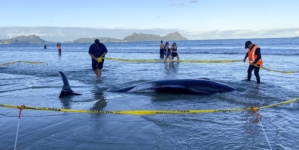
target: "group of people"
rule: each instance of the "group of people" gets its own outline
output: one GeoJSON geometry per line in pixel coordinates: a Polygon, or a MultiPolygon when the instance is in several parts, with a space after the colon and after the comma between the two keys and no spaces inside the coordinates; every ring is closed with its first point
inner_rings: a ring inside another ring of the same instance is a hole
{"type": "MultiPolygon", "coordinates": [[[[61,54],[61,43],[58,42],[57,45],[58,53],[61,54]]],[[[47,49],[47,45],[44,45],[44,49],[47,49]]]]}
{"type": "Polygon", "coordinates": [[[180,59],[177,52],[177,48],[178,48],[176,43],[175,42],[171,44],[173,45],[169,48],[169,44],[167,41],[164,46],[162,39],[160,45],[160,58],[165,60],[164,61],[165,63],[167,59],[172,60],[175,58],[177,58],[178,61],[180,59]]]}
{"type": "MultiPolygon", "coordinates": [[[[254,73],[257,82],[259,85],[260,81],[259,71],[263,64],[263,62],[261,56],[261,50],[259,46],[255,44],[254,44],[250,41],[246,41],[245,45],[245,49],[249,49],[245,56],[243,60],[245,62],[248,57],[249,62],[249,66],[247,72],[247,81],[251,81],[252,72],[254,69],[254,73]]],[[[91,56],[92,60],[92,68],[98,79],[100,79],[102,74],[102,70],[104,62],[104,58],[105,56],[108,52],[106,46],[103,44],[97,39],[95,39],[95,43],[92,44],[89,48],[89,55],[91,56]]],[[[161,41],[160,48],[160,56],[163,60],[164,57],[164,63],[168,59],[172,60],[176,57],[179,61],[179,57],[177,53],[177,46],[175,42],[172,44],[171,48],[169,48],[169,44],[167,41],[164,46],[163,41],[161,41]]]]}

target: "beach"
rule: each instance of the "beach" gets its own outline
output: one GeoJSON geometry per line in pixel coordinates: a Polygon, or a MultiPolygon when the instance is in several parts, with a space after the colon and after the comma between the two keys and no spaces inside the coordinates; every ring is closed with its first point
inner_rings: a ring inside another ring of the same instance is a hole
{"type": "MultiPolygon", "coordinates": [[[[242,61],[247,51],[244,47],[245,40],[214,40],[192,41],[175,41],[178,45],[178,54],[182,60],[239,60],[239,62],[211,63],[173,62],[127,62],[105,59],[102,79],[98,81],[91,68],[91,59],[88,53],[88,47],[93,43],[84,43],[62,44],[62,54],[58,55],[56,45],[47,45],[47,49],[43,50],[43,45],[0,45],[1,58],[0,64],[19,61],[27,61],[33,63],[26,63],[22,62],[0,66],[0,104],[7,104],[17,106],[23,105],[27,106],[57,108],[81,110],[102,110],[106,111],[119,110],[221,110],[237,108],[249,108],[253,106],[260,107],[278,103],[299,97],[298,69],[299,43],[295,38],[287,38],[283,39],[255,39],[251,41],[260,45],[264,66],[272,71],[260,69],[261,84],[257,84],[253,73],[251,82],[246,82],[248,63],[242,61]],[[109,89],[117,89],[149,81],[171,79],[198,79],[205,78],[234,87],[236,91],[199,95],[151,93],[118,93],[108,92],[109,89]],[[59,71],[65,72],[73,91],[82,95],[59,98],[63,83],[59,71]],[[278,71],[289,71],[294,72],[287,74],[278,71]]],[[[118,114],[67,113],[57,111],[23,110],[20,121],[18,117],[19,109],[0,107],[0,149],[13,149],[16,138],[17,126],[19,121],[17,149],[144,149],[269,149],[269,145],[274,149],[299,149],[297,143],[299,136],[298,102],[286,104],[259,110],[259,114],[263,117],[260,122],[254,122],[255,115],[253,111],[241,111],[187,114],[126,115],[118,114]]],[[[133,42],[129,43],[104,43],[108,50],[107,58],[114,58],[136,60],[159,59],[159,42],[133,42]]]]}

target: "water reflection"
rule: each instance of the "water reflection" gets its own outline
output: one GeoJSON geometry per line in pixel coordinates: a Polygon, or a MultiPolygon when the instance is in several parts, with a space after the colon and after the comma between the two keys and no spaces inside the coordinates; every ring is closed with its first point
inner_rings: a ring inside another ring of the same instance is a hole
{"type": "Polygon", "coordinates": [[[106,107],[107,105],[107,100],[104,96],[104,93],[96,93],[95,95],[95,99],[97,99],[97,102],[92,106],[91,110],[101,110],[101,109],[106,107]]]}
{"type": "Polygon", "coordinates": [[[170,63],[165,63],[165,68],[164,66],[165,70],[165,74],[169,75],[172,74],[177,74],[178,73],[179,63],[180,62],[168,62],[170,63]]]}
{"type": "Polygon", "coordinates": [[[60,100],[62,104],[64,109],[71,109],[70,100],[66,98],[60,98],[60,100]]]}
{"type": "Polygon", "coordinates": [[[107,104],[108,100],[105,98],[104,94],[104,90],[101,89],[97,87],[95,87],[95,89],[90,92],[93,93],[93,96],[90,98],[84,100],[84,99],[79,101],[77,100],[72,100],[72,98],[76,98],[76,99],[79,97],[73,97],[73,95],[67,96],[60,98],[59,98],[63,106],[63,108],[67,109],[71,109],[71,103],[74,102],[87,102],[91,100],[92,104],[95,100],[96,101],[92,107],[91,106],[91,110],[99,110],[107,106],[107,104]]]}

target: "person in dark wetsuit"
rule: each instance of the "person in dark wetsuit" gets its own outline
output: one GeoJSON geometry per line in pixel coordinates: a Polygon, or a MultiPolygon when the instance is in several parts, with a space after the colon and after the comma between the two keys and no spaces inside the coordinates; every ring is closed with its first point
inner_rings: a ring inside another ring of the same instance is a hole
{"type": "Polygon", "coordinates": [[[251,79],[251,75],[253,70],[254,70],[254,74],[256,77],[257,82],[259,85],[260,81],[260,78],[259,73],[260,67],[262,67],[263,62],[261,56],[261,51],[260,47],[255,44],[251,44],[253,43],[251,41],[247,41],[245,44],[245,49],[248,48],[248,52],[246,54],[244,59],[243,60],[245,63],[247,56],[249,61],[249,66],[247,71],[248,73],[247,77],[247,81],[250,81],[251,79]]]}
{"type": "Polygon", "coordinates": [[[89,55],[91,56],[92,60],[92,68],[98,79],[100,79],[102,74],[102,70],[104,62],[104,58],[108,51],[107,50],[106,46],[104,44],[100,43],[101,42],[97,39],[96,39],[94,44],[92,44],[89,48],[89,55]]]}
{"type": "Polygon", "coordinates": [[[44,49],[47,49],[47,47],[48,46],[44,45],[44,49]]]}
{"type": "Polygon", "coordinates": [[[172,45],[171,49],[172,53],[171,51],[172,60],[173,59],[176,57],[179,62],[179,58],[180,59],[177,53],[177,44],[174,42],[172,45]]]}
{"type": "Polygon", "coordinates": [[[160,58],[163,59],[164,59],[164,50],[165,52],[163,41],[161,39],[160,48],[160,58]]]}

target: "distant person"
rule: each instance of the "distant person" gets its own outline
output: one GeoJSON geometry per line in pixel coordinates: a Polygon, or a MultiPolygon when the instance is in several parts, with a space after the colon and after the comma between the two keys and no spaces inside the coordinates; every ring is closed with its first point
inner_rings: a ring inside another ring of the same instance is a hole
{"type": "Polygon", "coordinates": [[[165,52],[163,41],[161,39],[160,48],[160,58],[163,59],[164,59],[164,50],[165,52]]]}
{"type": "Polygon", "coordinates": [[[171,55],[173,60],[175,57],[176,57],[179,62],[179,57],[177,53],[177,44],[174,42],[172,45],[171,50],[171,55]]]}
{"type": "Polygon", "coordinates": [[[107,50],[106,46],[103,44],[97,39],[95,39],[95,43],[90,46],[89,49],[89,55],[91,56],[92,60],[92,68],[98,79],[101,79],[103,65],[104,63],[104,58],[108,51],[107,50]]]}
{"type": "Polygon", "coordinates": [[[47,47],[48,46],[44,45],[44,49],[47,49],[47,47]]]}
{"type": "Polygon", "coordinates": [[[57,45],[58,51],[60,55],[61,53],[61,43],[58,42],[57,45]]]}
{"type": "Polygon", "coordinates": [[[245,63],[247,56],[250,64],[247,71],[248,72],[247,81],[250,81],[253,69],[254,69],[254,74],[256,77],[257,83],[260,84],[260,79],[259,72],[260,66],[261,68],[263,63],[262,60],[261,55],[261,51],[258,45],[254,44],[253,45],[251,41],[246,41],[245,45],[245,49],[248,48],[248,52],[246,54],[245,58],[243,60],[245,63]]]}
{"type": "Polygon", "coordinates": [[[167,41],[165,44],[164,50],[165,48],[165,54],[164,63],[165,63],[167,59],[172,60],[171,53],[171,51],[169,47],[169,43],[167,41]]]}

